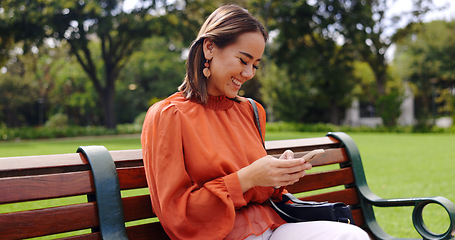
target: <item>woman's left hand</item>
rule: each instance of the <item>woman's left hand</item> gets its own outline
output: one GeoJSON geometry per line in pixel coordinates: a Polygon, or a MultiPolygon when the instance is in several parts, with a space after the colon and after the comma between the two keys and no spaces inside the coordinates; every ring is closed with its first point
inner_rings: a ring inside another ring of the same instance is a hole
{"type": "Polygon", "coordinates": [[[278,159],[272,156],[268,155],[257,160],[248,166],[241,169],[237,172],[243,192],[245,192],[255,186],[268,186],[272,187],[277,186],[284,186],[293,184],[305,175],[305,171],[311,169],[312,165],[301,158],[295,159],[292,151],[287,150],[278,159]]]}

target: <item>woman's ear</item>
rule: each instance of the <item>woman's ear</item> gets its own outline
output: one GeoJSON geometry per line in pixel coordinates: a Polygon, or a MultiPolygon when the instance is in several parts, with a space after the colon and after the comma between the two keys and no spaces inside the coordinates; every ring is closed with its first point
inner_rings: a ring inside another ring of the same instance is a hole
{"type": "Polygon", "coordinates": [[[211,60],[213,56],[213,54],[214,44],[212,40],[208,38],[205,38],[203,44],[203,49],[204,55],[207,60],[211,60]]]}

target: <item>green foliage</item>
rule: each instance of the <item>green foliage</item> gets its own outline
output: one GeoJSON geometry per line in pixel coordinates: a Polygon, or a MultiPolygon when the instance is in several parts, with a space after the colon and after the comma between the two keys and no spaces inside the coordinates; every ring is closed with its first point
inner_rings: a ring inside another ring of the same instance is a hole
{"type": "Polygon", "coordinates": [[[60,138],[67,137],[90,136],[112,135],[125,134],[137,134],[141,133],[142,125],[132,124],[119,124],[116,129],[109,129],[105,127],[99,126],[89,126],[85,127],[77,126],[50,127],[52,126],[34,127],[8,128],[4,127],[0,128],[0,140],[7,141],[26,139],[37,139],[60,138]]]}
{"type": "Polygon", "coordinates": [[[92,84],[76,61],[74,57],[68,56],[68,48],[67,44],[62,43],[54,47],[44,46],[38,51],[16,56],[5,65],[7,72],[0,75],[0,93],[0,111],[5,113],[0,115],[0,119],[7,119],[7,126],[12,127],[40,125],[47,121],[48,116],[58,113],[64,112],[72,119],[74,124],[81,125],[90,125],[101,124],[98,113],[101,111],[97,105],[98,99],[92,84]]]}
{"type": "Polygon", "coordinates": [[[397,121],[401,114],[401,103],[403,102],[403,98],[402,95],[396,88],[389,93],[385,95],[380,96],[377,101],[376,104],[376,108],[382,119],[384,125],[389,127],[397,125],[397,121]]]}
{"type": "Polygon", "coordinates": [[[266,127],[267,132],[300,132],[304,133],[317,132],[335,132],[342,131],[340,132],[359,133],[451,133],[451,134],[455,133],[455,126],[448,128],[443,128],[432,126],[423,128],[420,126],[379,126],[375,127],[363,126],[355,127],[322,123],[310,124],[291,122],[283,122],[268,122],[266,127]]]}
{"type": "Polygon", "coordinates": [[[142,126],[144,122],[147,112],[144,112],[140,114],[135,118],[134,122],[134,125],[142,126]]]}
{"type": "Polygon", "coordinates": [[[267,68],[258,73],[262,86],[261,93],[264,101],[268,107],[269,112],[275,117],[284,121],[298,121],[303,119],[306,113],[306,110],[310,102],[308,91],[308,82],[304,81],[304,77],[302,76],[300,81],[292,81],[283,69],[272,63],[267,66],[267,68]]]}
{"type": "Polygon", "coordinates": [[[397,45],[397,51],[394,63],[396,66],[400,66],[400,73],[403,78],[407,79],[414,84],[416,91],[416,100],[421,107],[416,113],[421,124],[426,124],[427,120],[435,113],[439,116],[450,115],[454,113],[451,103],[451,99],[454,95],[455,83],[455,64],[452,59],[455,53],[455,37],[452,33],[455,29],[455,22],[434,21],[429,23],[412,25],[402,30],[401,34],[401,38],[397,45]],[[436,104],[437,109],[433,109],[433,104],[436,104]]]}
{"type": "MultiPolygon", "coordinates": [[[[116,81],[120,71],[125,65],[128,59],[141,45],[144,39],[152,35],[165,35],[164,29],[178,24],[173,20],[172,15],[148,14],[153,10],[158,12],[163,11],[167,13],[169,10],[179,13],[175,5],[162,1],[142,2],[141,7],[135,9],[130,12],[121,11],[123,4],[121,0],[111,1],[98,0],[92,1],[64,1],[60,0],[48,1],[41,0],[33,1],[21,0],[17,1],[7,0],[3,3],[4,14],[0,15],[1,19],[9,19],[5,34],[14,36],[18,41],[22,40],[26,43],[30,42],[39,47],[44,39],[51,38],[68,43],[73,54],[91,81],[99,97],[104,114],[105,127],[114,128],[117,122],[114,105],[116,81]],[[92,47],[93,43],[98,47],[92,47]]],[[[28,50],[29,46],[25,44],[23,49],[28,50]]],[[[182,28],[182,33],[188,32],[183,30],[189,28],[182,28]]]]}
{"type": "Polygon", "coordinates": [[[181,57],[181,51],[182,47],[168,41],[162,37],[153,37],[145,40],[139,51],[132,55],[128,63],[119,76],[119,82],[117,92],[116,104],[119,121],[123,123],[133,121],[135,116],[147,110],[150,105],[149,101],[154,98],[158,99],[162,99],[176,92],[184,77],[185,73],[185,65],[184,61],[181,57]]]}
{"type": "MultiPolygon", "coordinates": [[[[385,123],[392,124],[398,110],[398,96],[392,97],[392,88],[401,83],[391,74],[383,56],[392,39],[381,34],[387,25],[383,14],[386,8],[386,1],[303,1],[273,1],[265,0],[243,1],[185,1],[184,5],[177,1],[151,1],[146,4],[141,0],[137,8],[126,12],[120,11],[124,1],[72,1],[54,0],[50,1],[4,0],[2,4],[0,14],[0,54],[6,54],[11,58],[6,63],[7,73],[0,75],[0,121],[10,127],[42,125],[48,117],[61,112],[67,114],[72,124],[84,126],[103,124],[128,123],[150,106],[154,99],[161,99],[175,92],[185,73],[184,53],[206,16],[221,4],[229,2],[244,6],[261,19],[274,38],[270,41],[263,58],[263,64],[255,79],[246,84],[243,90],[247,94],[263,100],[271,119],[312,123],[323,122],[339,124],[346,107],[350,105],[352,97],[357,97],[363,103],[376,104],[385,123]],[[262,97],[257,95],[259,87],[262,97]]],[[[441,36],[425,46],[422,36],[423,31],[414,31],[414,25],[399,33],[393,40],[403,39],[412,43],[395,58],[408,61],[396,65],[402,76],[411,76],[415,88],[425,93],[416,92],[418,105],[425,107],[416,109],[416,114],[425,115],[419,122],[426,123],[431,110],[431,87],[427,80],[434,76],[438,79],[436,86],[438,114],[443,115],[455,114],[450,103],[453,69],[453,35],[443,33],[452,31],[453,24],[429,25],[426,38],[436,35],[441,36]]],[[[421,5],[416,5],[417,13],[423,13],[421,5]]]]}
{"type": "Polygon", "coordinates": [[[27,118],[27,116],[34,115],[36,116],[36,105],[38,98],[38,92],[37,85],[35,85],[31,79],[23,79],[19,76],[15,74],[9,73],[4,74],[0,73],[0,122],[4,122],[7,126],[16,127],[34,122],[27,118]]]}
{"type": "Polygon", "coordinates": [[[44,127],[49,128],[63,128],[68,127],[69,123],[69,120],[67,115],[61,113],[57,113],[49,118],[49,120],[45,123],[44,127]]]}
{"type": "Polygon", "coordinates": [[[374,73],[368,63],[359,61],[354,61],[354,70],[353,74],[355,80],[357,80],[352,92],[354,96],[358,98],[361,102],[368,103],[374,103],[375,99],[377,98],[378,94],[376,86],[374,73]]]}
{"type": "Polygon", "coordinates": [[[254,1],[253,6],[263,7],[258,13],[266,22],[270,29],[278,34],[270,46],[270,53],[266,53],[270,60],[276,64],[279,72],[273,67],[266,66],[264,75],[271,80],[262,81],[264,86],[263,97],[266,103],[272,106],[273,112],[280,120],[293,121],[318,122],[322,121],[337,124],[341,122],[344,108],[350,105],[354,80],[353,75],[353,61],[354,57],[351,45],[347,42],[339,46],[337,42],[342,31],[342,24],[349,7],[333,1],[319,1],[312,3],[305,1],[254,1]],[[266,95],[274,95],[270,97],[266,95]]]}

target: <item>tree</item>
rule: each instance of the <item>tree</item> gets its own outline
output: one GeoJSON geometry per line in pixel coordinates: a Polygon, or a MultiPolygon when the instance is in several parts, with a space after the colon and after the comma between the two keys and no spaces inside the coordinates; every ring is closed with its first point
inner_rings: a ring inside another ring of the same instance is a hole
{"type": "Polygon", "coordinates": [[[152,37],[144,41],[139,51],[135,52],[125,68],[121,73],[119,77],[119,86],[117,89],[117,107],[123,111],[119,111],[118,119],[123,122],[131,122],[135,116],[146,111],[151,104],[152,99],[162,99],[177,91],[177,87],[181,84],[185,74],[185,63],[181,56],[181,47],[169,42],[163,37],[152,37]]]}
{"type": "Polygon", "coordinates": [[[0,119],[5,119],[7,126],[12,127],[43,125],[52,115],[59,114],[66,114],[73,124],[84,125],[90,125],[99,124],[102,122],[98,115],[100,110],[97,104],[97,95],[90,80],[89,80],[80,66],[79,66],[75,57],[68,54],[69,48],[66,44],[62,43],[57,47],[48,47],[44,45],[38,50],[37,48],[24,54],[19,54],[7,62],[4,68],[4,72],[0,74],[0,113],[0,119]]]}
{"type": "Polygon", "coordinates": [[[343,25],[343,30],[348,40],[353,42],[356,46],[357,52],[362,60],[368,63],[374,73],[378,94],[382,95],[386,94],[387,69],[388,63],[385,55],[392,44],[400,38],[400,34],[392,34],[400,26],[397,24],[412,25],[416,23],[420,23],[427,13],[438,9],[432,4],[433,0],[412,0],[412,10],[400,12],[394,15],[387,14],[388,9],[390,9],[393,2],[385,0],[368,0],[359,2],[363,10],[357,15],[346,16],[346,20],[343,25]]]}
{"type": "Polygon", "coordinates": [[[171,15],[160,15],[161,11],[174,10],[175,6],[164,1],[140,1],[140,7],[134,9],[130,12],[122,12],[123,0],[97,0],[77,1],[55,0],[50,2],[43,0],[7,0],[2,2],[2,22],[8,21],[6,32],[2,32],[2,36],[9,35],[13,36],[16,41],[25,40],[24,49],[28,49],[29,45],[39,46],[47,39],[51,38],[68,42],[71,51],[90,79],[100,98],[100,103],[104,112],[104,118],[105,126],[109,128],[115,128],[117,122],[116,118],[114,101],[115,97],[115,85],[120,72],[124,67],[132,53],[138,49],[144,39],[154,34],[163,36],[165,26],[168,27],[174,24],[164,24],[169,22],[171,15]],[[90,47],[91,43],[97,44],[97,48],[90,47]]]}
{"type": "Polygon", "coordinates": [[[401,72],[401,76],[414,84],[418,90],[416,93],[416,99],[422,107],[417,109],[418,117],[424,121],[432,115],[449,115],[454,114],[455,110],[452,102],[455,95],[455,64],[452,60],[455,55],[455,36],[452,34],[455,29],[455,22],[434,21],[429,23],[415,24],[402,30],[402,39],[398,43],[396,55],[394,62],[395,66],[400,66],[401,72]]]}
{"type": "Polygon", "coordinates": [[[7,127],[18,127],[28,123],[30,115],[36,116],[36,107],[38,96],[37,86],[30,80],[24,81],[21,79],[25,76],[24,67],[22,60],[12,67],[10,72],[0,74],[0,123],[4,122],[7,127]]]}
{"type": "Polygon", "coordinates": [[[6,125],[9,127],[19,127],[25,125],[32,125],[36,124],[43,119],[42,115],[46,97],[53,83],[49,77],[49,68],[51,64],[45,62],[41,56],[47,55],[44,53],[38,54],[38,52],[29,52],[25,54],[20,54],[8,61],[6,66],[0,76],[0,110],[5,118],[6,125]]]}
{"type": "MultiPolygon", "coordinates": [[[[390,100],[382,100],[378,104],[378,109],[387,109],[380,103],[391,102],[392,95],[397,97],[396,92],[388,91],[387,83],[388,65],[385,55],[388,49],[395,39],[388,31],[395,28],[397,23],[412,23],[419,22],[426,13],[433,9],[432,0],[416,0],[412,2],[414,7],[412,11],[389,17],[386,12],[390,4],[388,0],[374,0],[356,1],[348,0],[294,1],[282,1],[258,0],[254,2],[261,10],[260,14],[272,30],[278,30],[278,36],[275,41],[280,45],[272,56],[276,56],[276,63],[286,65],[295,64],[288,69],[289,73],[297,71],[300,75],[317,74],[317,79],[331,81],[338,87],[343,85],[336,83],[336,76],[347,74],[337,82],[341,83],[349,79],[352,68],[352,59],[356,58],[366,62],[372,70],[375,82],[377,95],[373,96],[373,103],[385,97],[390,100]],[[332,47],[334,42],[339,46],[344,56],[339,55],[343,61],[337,63],[346,64],[343,66],[326,64],[336,62],[338,48],[332,47]],[[338,75],[333,75],[330,70],[337,66],[338,75]],[[318,74],[318,69],[324,69],[318,74]],[[320,73],[327,74],[325,78],[320,73]],[[317,52],[311,52],[316,48],[317,52]],[[301,61],[307,57],[307,61],[301,61]]],[[[335,116],[337,111],[333,108],[331,116],[335,116]]],[[[346,96],[349,92],[338,91],[346,96]]],[[[382,117],[387,114],[379,112],[382,117]]],[[[331,117],[333,123],[336,117],[331,117]]]]}
{"type": "MultiPolygon", "coordinates": [[[[393,81],[388,76],[389,63],[386,54],[391,45],[395,42],[399,40],[404,31],[393,34],[400,24],[411,26],[420,23],[427,13],[437,9],[433,4],[433,0],[412,0],[412,10],[408,11],[403,11],[394,15],[388,14],[388,10],[394,2],[386,0],[367,0],[358,2],[363,10],[359,12],[359,16],[353,15],[346,16],[346,20],[343,25],[344,36],[355,45],[356,52],[362,61],[365,61],[370,67],[374,74],[377,95],[372,97],[376,107],[377,113],[384,121],[389,123],[389,125],[396,121],[390,119],[390,112],[398,113],[400,110],[400,105],[396,103],[400,103],[402,98],[398,89],[392,89],[387,87],[389,81],[393,81]],[[384,106],[389,103],[395,103],[390,106],[384,106]]],[[[400,115],[392,114],[397,117],[400,115]]]]}
{"type": "MultiPolygon", "coordinates": [[[[286,71],[285,75],[277,74],[282,77],[274,81],[286,82],[290,86],[284,86],[281,82],[263,87],[273,92],[267,93],[277,97],[272,101],[281,101],[284,105],[278,109],[278,114],[286,120],[318,122],[323,121],[339,124],[341,117],[341,110],[350,103],[351,90],[353,86],[352,67],[353,57],[350,44],[339,44],[340,30],[340,16],[346,15],[351,9],[342,1],[318,1],[311,4],[306,1],[264,1],[260,0],[255,2],[255,6],[260,9],[259,14],[272,32],[278,33],[270,47],[270,53],[265,53],[278,65],[278,71],[286,71]]],[[[268,103],[279,107],[276,102],[268,103]]],[[[263,83],[271,84],[271,80],[263,83]]]]}

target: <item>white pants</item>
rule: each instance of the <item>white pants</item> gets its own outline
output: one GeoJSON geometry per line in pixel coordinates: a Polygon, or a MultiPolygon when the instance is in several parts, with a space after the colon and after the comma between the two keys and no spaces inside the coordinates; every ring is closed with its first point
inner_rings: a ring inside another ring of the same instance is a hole
{"type": "Polygon", "coordinates": [[[357,226],[348,224],[329,221],[315,221],[313,222],[287,223],[274,230],[267,229],[261,236],[252,235],[245,239],[246,240],[310,240],[368,240],[370,239],[367,233],[357,226]]]}

